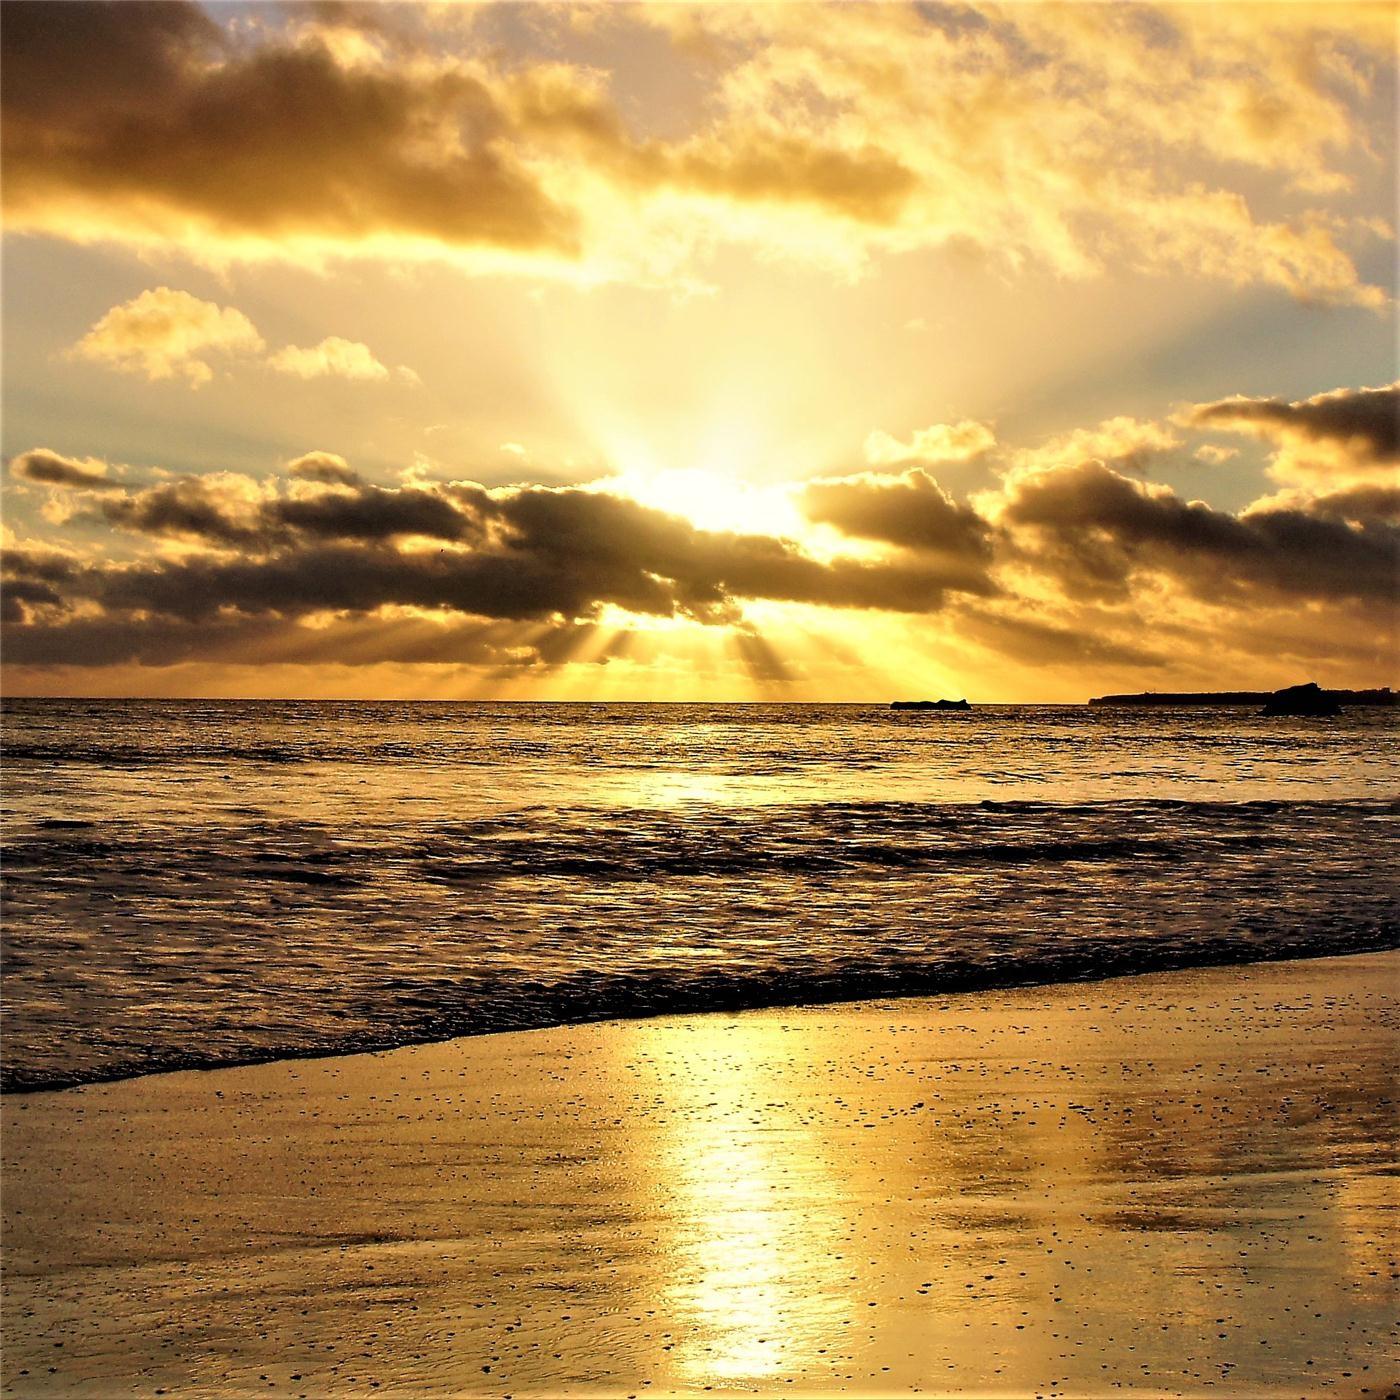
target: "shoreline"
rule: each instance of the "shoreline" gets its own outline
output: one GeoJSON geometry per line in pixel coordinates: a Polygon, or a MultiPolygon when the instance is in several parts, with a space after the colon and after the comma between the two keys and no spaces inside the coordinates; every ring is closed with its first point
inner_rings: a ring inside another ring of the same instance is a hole
{"type": "MultiPolygon", "coordinates": [[[[1066,957],[1057,975],[1043,976],[1045,967],[1027,967],[1023,978],[1014,970],[1005,976],[989,976],[984,969],[941,971],[902,990],[886,984],[898,979],[910,981],[907,973],[874,972],[864,977],[864,989],[834,991],[830,996],[806,994],[801,1001],[766,995],[758,987],[726,1004],[698,1005],[688,1003],[689,989],[681,988],[670,1003],[618,1012],[610,1008],[595,1016],[569,1016],[516,1026],[487,1025],[477,1029],[455,1026],[427,1034],[424,1038],[371,1040],[330,1048],[301,1051],[283,1048],[237,1058],[203,1061],[193,1057],[148,1069],[101,1071],[82,1077],[56,1076],[42,1083],[0,1083],[0,1100],[133,1082],[163,1075],[190,1073],[208,1074],[226,1070],[323,1061],[450,1044],[456,1040],[648,1021],[675,1016],[726,1016],[753,1012],[835,1008],[875,1001],[894,1003],[1060,987],[1089,986],[1108,981],[1290,962],[1305,962],[1400,952],[1400,941],[1387,934],[1373,942],[1359,937],[1353,946],[1340,949],[1287,946],[1246,957],[1219,956],[1196,960],[1189,949],[1165,947],[1148,959],[1150,965],[1131,970],[1111,966],[1080,969],[1073,954],[1066,957]]],[[[1102,946],[1079,955],[1086,964],[1102,961],[1102,946]]],[[[1140,961],[1144,950],[1137,948],[1132,955],[1140,961]]]]}
{"type": "Polygon", "coordinates": [[[1400,952],[1210,968],[995,992],[614,1022],[472,1037],[385,1052],[170,1074],[4,1098],[5,1395],[449,1395],[959,1394],[1384,1395],[1400,1373],[1393,1181],[1400,1067],[1400,952]]]}

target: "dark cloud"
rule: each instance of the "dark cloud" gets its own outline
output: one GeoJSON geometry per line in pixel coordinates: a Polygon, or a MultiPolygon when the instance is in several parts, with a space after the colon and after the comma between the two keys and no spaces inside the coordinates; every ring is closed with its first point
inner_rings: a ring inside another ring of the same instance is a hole
{"type": "Polygon", "coordinates": [[[1298,508],[1322,518],[1355,522],[1380,521],[1395,524],[1400,522],[1400,486],[1391,486],[1359,484],[1336,491],[1324,493],[1301,501],[1298,508]]]}
{"type": "Polygon", "coordinates": [[[212,235],[272,238],[301,234],[352,242],[389,232],[456,246],[481,245],[572,253],[576,245],[573,219],[547,196],[502,140],[509,122],[496,97],[460,66],[423,71],[341,66],[314,31],[253,46],[235,44],[194,4],[12,0],[5,7],[1,96],[6,212],[21,225],[63,230],[64,210],[99,210],[157,236],[171,214],[200,221],[212,235]]]}
{"type": "MultiPolygon", "coordinates": [[[[367,613],[393,604],[488,617],[523,619],[587,615],[600,600],[579,581],[529,558],[509,559],[497,554],[438,550],[409,554],[388,547],[310,544],[266,557],[218,557],[202,555],[167,561],[153,561],[104,572],[93,594],[107,609],[144,611],[194,622],[231,610],[252,615],[270,613],[296,618],[317,612],[367,613]]],[[[657,612],[665,596],[659,587],[649,609],[657,612]]]]}
{"type": "Polygon", "coordinates": [[[1293,403],[1282,399],[1234,397],[1194,407],[1189,418],[1194,426],[1253,431],[1267,437],[1300,439],[1314,443],[1346,447],[1375,463],[1400,463],[1400,381],[1385,387],[1338,390],[1293,403]]]}
{"type": "Polygon", "coordinates": [[[259,517],[271,528],[289,530],[311,537],[342,540],[382,540],[410,536],[457,542],[479,535],[480,525],[451,500],[434,489],[413,487],[384,488],[362,483],[350,491],[329,491],[309,497],[282,498],[262,506],[259,517]]]}
{"type": "Polygon", "coordinates": [[[85,567],[70,555],[51,550],[20,547],[0,549],[0,572],[6,581],[18,579],[56,584],[68,584],[80,576],[85,567]]]}
{"type": "Polygon", "coordinates": [[[36,448],[21,454],[10,462],[11,474],[19,479],[49,486],[77,490],[104,492],[118,489],[117,484],[106,477],[106,465],[99,462],[88,462],[63,456],[44,448],[36,448]]]}
{"type": "Polygon", "coordinates": [[[8,625],[26,623],[32,619],[36,609],[64,610],[66,592],[80,575],[81,567],[69,556],[32,549],[12,548],[0,551],[0,621],[8,625]]]}
{"type": "Polygon", "coordinates": [[[970,507],[956,503],[927,472],[915,468],[897,476],[865,474],[847,478],[815,480],[803,486],[798,502],[810,520],[831,525],[848,536],[889,543],[939,558],[947,564],[950,577],[969,582],[984,579],[993,552],[989,525],[970,507]]]}
{"type": "Polygon", "coordinates": [[[115,0],[111,3],[69,3],[55,5],[46,0],[7,0],[0,49],[3,56],[3,110],[6,121],[44,129],[47,123],[70,120],[79,86],[82,97],[107,110],[152,107],[177,95],[186,69],[226,56],[227,48],[221,28],[198,5],[162,0],[115,0]]]}
{"type": "MultiPolygon", "coordinates": [[[[1391,624],[1400,574],[1399,489],[1357,483],[1322,495],[1288,490],[1234,515],[1120,474],[1099,462],[1012,471],[999,492],[977,497],[977,509],[953,501],[922,471],[808,482],[798,497],[810,518],[891,548],[876,558],[815,557],[791,539],[710,529],[627,498],[579,487],[488,488],[469,482],[375,485],[358,479],[340,459],[311,453],[288,469],[295,478],[185,477],[89,497],[84,518],[157,540],[175,538],[199,547],[108,560],[29,545],[0,554],[7,662],[32,665],[229,660],[462,659],[494,669],[558,664],[591,637],[590,656],[622,654],[592,634],[608,609],[731,626],[739,658],[755,679],[779,685],[792,674],[744,613],[752,599],[919,615],[957,606],[954,631],[1029,664],[1158,664],[1160,654],[1133,634],[1132,612],[1160,618],[1185,594],[1235,611],[1241,621],[1273,611],[1327,608],[1364,633],[1391,624]],[[1028,598],[1018,600],[1005,589],[1024,581],[1028,598]]],[[[38,451],[15,460],[29,464],[70,460],[38,451]]]]}
{"type": "Polygon", "coordinates": [[[343,458],[333,453],[314,451],[303,455],[287,463],[285,470],[291,477],[319,482],[323,484],[358,485],[361,480],[360,474],[349,466],[343,458]]]}
{"type": "Polygon", "coordinates": [[[49,584],[33,580],[15,579],[0,584],[0,620],[7,622],[23,622],[29,618],[31,608],[35,606],[49,606],[60,607],[63,602],[62,596],[49,584]]]}
{"type": "Polygon", "coordinates": [[[708,621],[732,620],[739,599],[767,598],[837,607],[930,611],[942,605],[943,579],[912,567],[850,561],[819,562],[762,537],[716,535],[687,541],[685,551],[670,559],[657,558],[643,541],[612,540],[607,547],[533,549],[518,537],[488,548],[405,552],[384,545],[306,544],[261,557],[193,556],[111,568],[86,581],[85,591],[108,608],[148,611],[195,620],[229,609],[297,616],[320,611],[365,612],[394,604],[499,618],[591,617],[605,602],[640,613],[670,616],[681,612],[708,621]]]}
{"type": "Polygon", "coordinates": [[[258,498],[231,490],[218,478],[183,478],[101,502],[94,513],[117,528],[146,535],[199,540],[212,545],[262,553],[286,547],[297,540],[346,541],[385,541],[410,535],[457,543],[480,533],[480,521],[439,487],[384,488],[362,482],[347,467],[341,479],[349,487],[301,495],[258,498]]]}
{"type": "Polygon", "coordinates": [[[1201,596],[1220,599],[1260,589],[1296,597],[1388,600],[1394,596],[1400,553],[1400,532],[1376,520],[1358,524],[1320,517],[1303,509],[1266,503],[1238,517],[1201,503],[1184,501],[1166,488],[1132,481],[1094,461],[1074,467],[1014,475],[1007,488],[1000,520],[1018,533],[1027,559],[1057,576],[1070,594],[1083,597],[1126,597],[1136,573],[1163,574],[1201,596]]]}
{"type": "Polygon", "coordinates": [[[716,140],[694,144],[653,161],[643,156],[640,164],[655,181],[746,202],[812,203],[850,219],[879,226],[894,223],[919,184],[918,177],[890,153],[870,145],[851,151],[787,136],[759,140],[754,136],[742,141],[716,140]]]}
{"type": "MultiPolygon", "coordinates": [[[[685,615],[710,623],[739,621],[747,599],[774,599],[829,607],[924,612],[941,608],[950,590],[991,592],[984,574],[949,569],[944,560],[912,556],[898,561],[818,560],[778,537],[700,530],[688,521],[627,499],[577,488],[529,487],[493,492],[471,483],[382,487],[362,482],[278,495],[241,477],[180,478],[99,502],[92,516],[132,532],[200,541],[211,548],[174,557],[150,556],[129,563],[63,564],[16,550],[4,556],[5,576],[51,587],[42,602],[99,611],[103,617],[218,629],[235,616],[295,621],[316,613],[358,618],[399,607],[442,615],[544,625],[585,624],[606,605],[653,616],[685,615]]],[[[184,634],[122,631],[113,636],[159,636],[167,651],[184,634]]],[[[745,654],[755,666],[762,657],[755,646],[745,654]]],[[[49,616],[56,640],[64,626],[49,616]]]]}
{"type": "Polygon", "coordinates": [[[225,495],[200,478],[182,478],[135,493],[101,501],[96,511],[104,521],[121,529],[149,535],[197,539],[223,546],[256,545],[262,534],[246,517],[241,520],[225,495]]]}
{"type": "Polygon", "coordinates": [[[667,580],[675,608],[702,616],[714,608],[724,613],[734,598],[762,598],[845,607],[922,611],[938,608],[947,588],[990,590],[986,579],[953,580],[935,563],[869,563],[853,560],[817,561],[785,540],[763,536],[699,530],[683,519],[619,497],[581,490],[531,488],[491,499],[489,508],[505,532],[507,549],[631,589],[636,579],[667,580]]]}

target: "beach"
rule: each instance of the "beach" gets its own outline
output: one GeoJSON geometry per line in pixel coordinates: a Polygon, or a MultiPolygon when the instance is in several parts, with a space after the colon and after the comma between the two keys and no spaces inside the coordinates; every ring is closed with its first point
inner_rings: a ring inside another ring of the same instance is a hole
{"type": "Polygon", "coordinates": [[[1381,953],[917,999],[625,1021],[473,1037],[389,1052],[170,1074],[2,1099],[6,1270],[3,1377],[6,1394],[530,1395],[851,1394],[1387,1394],[1399,1377],[1395,1169],[1400,953],[1381,953]]]}

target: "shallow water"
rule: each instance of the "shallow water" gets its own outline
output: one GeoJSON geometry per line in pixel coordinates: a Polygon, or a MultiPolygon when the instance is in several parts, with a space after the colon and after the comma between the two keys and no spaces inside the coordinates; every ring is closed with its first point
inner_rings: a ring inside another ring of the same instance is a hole
{"type": "Polygon", "coordinates": [[[1355,709],[1338,721],[1264,720],[1248,709],[1111,710],[1076,707],[984,707],[965,714],[904,714],[877,707],[11,701],[4,718],[4,1082],[8,1088],[64,1084],[165,1068],[393,1045],[457,1034],[616,1016],[1082,978],[1152,968],[1397,946],[1400,896],[1387,870],[1400,811],[1395,710],[1355,709]]]}
{"type": "Polygon", "coordinates": [[[1384,954],[996,993],[728,1015],[671,1017],[458,1041],[396,1053],[172,1076],[1,1100],[6,1261],[0,1389],[17,1396],[504,1396],[944,1396],[1387,1397],[1400,1370],[1400,1280],[1393,1176],[1400,1074],[1399,954],[1384,954]]]}

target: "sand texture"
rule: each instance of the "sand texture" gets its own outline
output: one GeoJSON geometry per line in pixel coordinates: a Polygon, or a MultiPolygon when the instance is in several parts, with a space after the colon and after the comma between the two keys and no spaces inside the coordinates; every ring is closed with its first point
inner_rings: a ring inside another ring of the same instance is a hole
{"type": "Polygon", "coordinates": [[[1400,1373],[1397,1349],[1397,1060],[1400,1056],[1400,954],[1381,954],[922,1000],[627,1022],[473,1038],[384,1054],[175,1075],[3,1099],[4,1388],[7,1395],[756,1394],[1388,1394],[1400,1373]]]}

